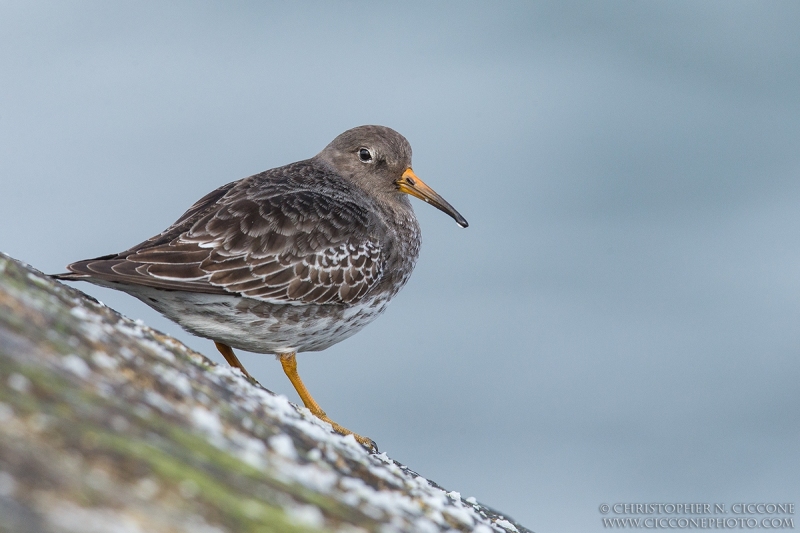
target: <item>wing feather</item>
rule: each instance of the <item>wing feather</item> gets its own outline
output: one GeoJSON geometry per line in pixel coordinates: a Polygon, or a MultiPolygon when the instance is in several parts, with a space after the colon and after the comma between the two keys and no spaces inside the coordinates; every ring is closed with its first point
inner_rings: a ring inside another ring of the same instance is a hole
{"type": "Polygon", "coordinates": [[[384,226],[370,209],[370,203],[349,185],[307,162],[301,162],[226,185],[204,197],[164,232],[120,254],[75,263],[68,268],[78,277],[99,278],[106,281],[139,284],[163,289],[238,295],[269,301],[291,303],[352,303],[363,297],[380,279],[386,257],[381,245],[384,226]],[[325,187],[309,186],[312,181],[325,187]]]}

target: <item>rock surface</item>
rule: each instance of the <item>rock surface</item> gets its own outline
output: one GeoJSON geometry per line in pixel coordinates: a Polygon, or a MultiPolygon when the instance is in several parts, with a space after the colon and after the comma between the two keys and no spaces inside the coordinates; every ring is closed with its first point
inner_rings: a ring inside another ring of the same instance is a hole
{"type": "Polygon", "coordinates": [[[351,437],[341,437],[303,408],[252,383],[230,368],[218,366],[175,340],[123,316],[88,297],[7,256],[0,254],[0,532],[185,532],[200,533],[290,531],[524,532],[529,531],[496,511],[444,489],[383,454],[370,454],[351,437]]]}

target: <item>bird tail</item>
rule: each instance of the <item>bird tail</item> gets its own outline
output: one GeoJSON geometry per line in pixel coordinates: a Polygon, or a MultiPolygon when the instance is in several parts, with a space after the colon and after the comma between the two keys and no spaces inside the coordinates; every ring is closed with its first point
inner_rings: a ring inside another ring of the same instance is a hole
{"type": "Polygon", "coordinates": [[[76,281],[94,277],[96,274],[88,267],[89,263],[111,259],[116,257],[116,253],[91,259],[79,261],[67,265],[68,272],[50,275],[51,278],[64,281],[76,281]]]}
{"type": "Polygon", "coordinates": [[[65,281],[72,281],[79,280],[83,279],[87,277],[86,275],[73,272],[66,272],[68,273],[51,274],[48,276],[54,279],[65,281]]]}

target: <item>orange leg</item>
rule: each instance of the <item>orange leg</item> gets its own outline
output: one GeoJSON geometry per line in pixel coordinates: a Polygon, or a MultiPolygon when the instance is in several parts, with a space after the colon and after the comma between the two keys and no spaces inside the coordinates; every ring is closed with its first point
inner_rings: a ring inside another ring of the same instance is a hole
{"type": "Polygon", "coordinates": [[[352,434],[358,442],[371,451],[378,452],[377,445],[370,439],[357,434],[343,427],[330,419],[310,394],[301,379],[297,371],[296,353],[288,353],[286,354],[280,354],[279,358],[285,373],[293,385],[304,404],[314,415],[326,422],[330,423],[335,431],[343,435],[348,435],[352,434]]]}
{"type": "Polygon", "coordinates": [[[249,373],[238,359],[231,347],[225,344],[215,341],[214,342],[216,347],[226,360],[230,366],[240,369],[247,378],[255,381],[249,373]]]}

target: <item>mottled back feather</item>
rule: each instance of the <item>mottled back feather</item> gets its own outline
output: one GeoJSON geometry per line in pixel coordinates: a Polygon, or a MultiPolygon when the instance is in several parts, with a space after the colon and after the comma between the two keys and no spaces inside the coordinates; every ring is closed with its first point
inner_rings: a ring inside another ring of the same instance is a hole
{"type": "Polygon", "coordinates": [[[61,276],[67,279],[91,278],[163,289],[216,294],[234,294],[277,303],[353,303],[365,296],[381,277],[387,252],[381,246],[388,228],[375,214],[374,203],[366,194],[312,159],[270,170],[221,187],[202,198],[164,232],[119,254],[73,263],[68,268],[74,275],[61,276]]]}

